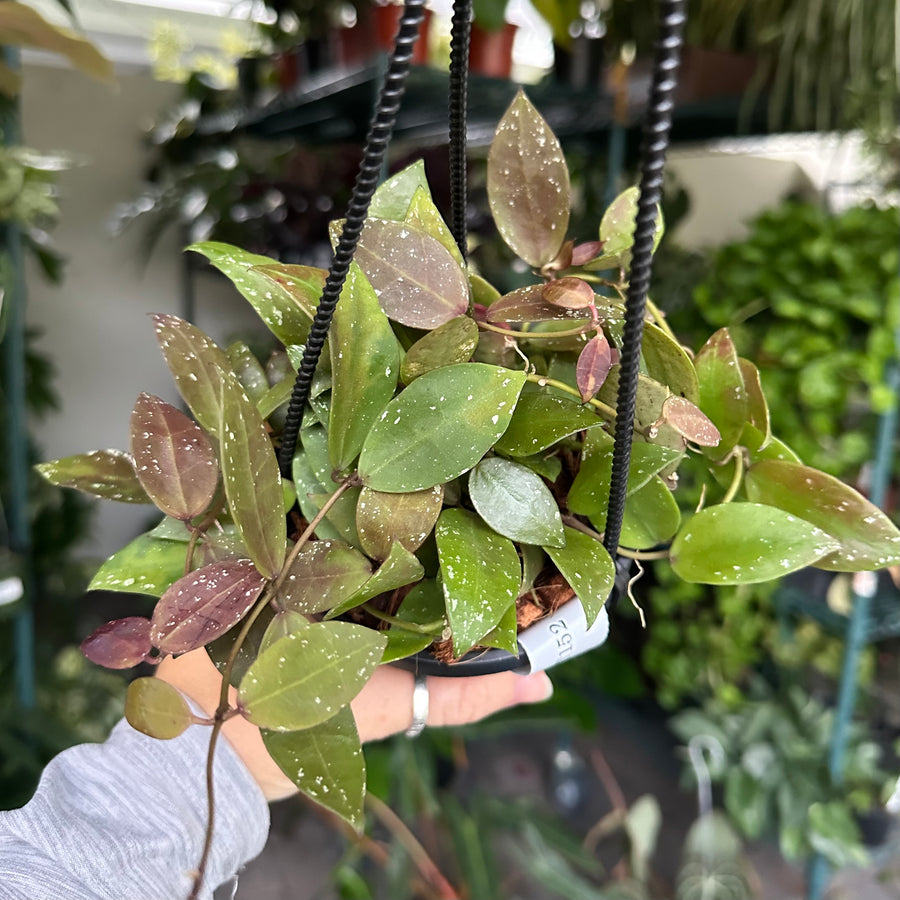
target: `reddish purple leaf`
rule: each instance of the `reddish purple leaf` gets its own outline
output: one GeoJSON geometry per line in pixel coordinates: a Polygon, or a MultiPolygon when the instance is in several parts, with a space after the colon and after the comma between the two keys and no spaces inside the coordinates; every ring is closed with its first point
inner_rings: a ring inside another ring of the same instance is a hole
{"type": "Polygon", "coordinates": [[[603,249],[603,242],[599,241],[589,241],[575,246],[572,251],[571,265],[577,267],[582,266],[599,256],[603,249]]]}
{"type": "Polygon", "coordinates": [[[580,319],[584,320],[589,318],[589,312],[583,309],[567,308],[548,302],[543,295],[546,285],[538,284],[516,290],[503,296],[487,309],[487,321],[491,323],[516,322],[529,322],[580,319]]]}
{"type": "Polygon", "coordinates": [[[662,415],[665,421],[687,440],[700,446],[717,446],[721,438],[720,433],[714,424],[695,404],[684,398],[676,396],[669,396],[663,404],[662,415]]]}
{"type": "Polygon", "coordinates": [[[145,491],[161,510],[171,517],[186,521],[204,512],[212,500],[218,480],[218,468],[213,448],[204,431],[181,411],[157,397],[143,392],[138,398],[131,416],[131,447],[135,470],[145,491]]]}
{"type": "Polygon", "coordinates": [[[99,627],[81,643],[81,649],[85,657],[93,663],[112,669],[120,669],[129,668],[145,660],[149,655],[152,648],[150,636],[151,622],[146,617],[134,616],[110,621],[99,627]]]}
{"type": "Polygon", "coordinates": [[[594,291],[589,283],[580,278],[570,276],[551,281],[542,287],[542,298],[554,306],[575,310],[589,309],[594,304],[595,298],[594,291]]]}
{"type": "Polygon", "coordinates": [[[225,633],[243,617],[259,596],[266,581],[249,560],[236,560],[232,559],[207,565],[181,578],[168,588],[157,603],[152,619],[151,641],[163,652],[180,653],[199,648],[225,633]]]}
{"type": "Polygon", "coordinates": [[[603,384],[612,366],[612,356],[610,346],[606,338],[602,333],[598,333],[586,344],[579,356],[576,368],[576,383],[584,402],[588,402],[597,392],[603,384]]]}

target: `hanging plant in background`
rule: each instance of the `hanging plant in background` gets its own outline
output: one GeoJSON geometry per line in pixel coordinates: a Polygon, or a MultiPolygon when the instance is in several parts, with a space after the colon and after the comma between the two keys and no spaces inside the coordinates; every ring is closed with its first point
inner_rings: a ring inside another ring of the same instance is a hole
{"type": "MultiPolygon", "coordinates": [[[[498,232],[534,273],[533,283],[503,296],[467,268],[433,201],[420,163],[403,170],[376,190],[307,407],[289,479],[281,479],[275,453],[294,377],[278,365],[267,372],[243,344],[220,349],[195,326],[167,314],[153,319],[162,352],[193,418],[151,395],[141,394],[132,414],[130,453],[105,449],[41,465],[50,481],[121,501],[154,504],[163,515],[160,524],[106,561],[91,586],[158,596],[153,616],[112,620],[85,640],[85,653],[98,664],[121,668],[206,646],[238,693],[234,708],[224,692],[212,734],[229,715],[242,715],[263,729],[265,743],[305,794],[360,827],[365,767],[348,704],[378,666],[428,649],[449,664],[474,648],[495,647],[516,653],[518,628],[575,596],[589,624],[598,618],[613,585],[616,567],[601,542],[609,496],[614,404],[637,191],[629,188],[604,214],[597,233],[577,242],[569,238],[570,179],[558,141],[522,92],[499,123],[488,160],[488,197],[498,232]]],[[[691,358],[652,303],[643,341],[632,459],[619,555],[662,560],[684,581],[731,585],[767,581],[809,564],[833,570],[872,569],[900,561],[900,533],[883,514],[848,486],[807,466],[773,433],[756,365],[740,357],[726,328],[716,332],[691,358]],[[679,507],[677,481],[685,473],[705,485],[702,509],[679,507]]],[[[207,243],[191,247],[229,277],[284,347],[283,359],[298,362],[327,273],[311,267],[283,265],[229,246],[207,243]]],[[[193,720],[181,696],[162,682],[139,678],[130,688],[127,716],[151,736],[172,737],[193,720]]]]}

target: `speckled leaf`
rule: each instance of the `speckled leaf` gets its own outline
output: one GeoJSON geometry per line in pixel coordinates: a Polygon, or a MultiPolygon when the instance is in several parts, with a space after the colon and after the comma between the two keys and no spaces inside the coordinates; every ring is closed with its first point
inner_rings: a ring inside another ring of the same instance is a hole
{"type": "Polygon", "coordinates": [[[467,362],[471,359],[479,340],[479,330],[474,320],[467,316],[458,316],[426,334],[411,346],[403,359],[400,372],[403,384],[410,384],[413,380],[429,371],[443,366],[467,362]]]}
{"type": "Polygon", "coordinates": [[[393,395],[397,385],[400,367],[399,346],[387,317],[383,314],[374,290],[355,263],[350,266],[330,330],[330,355],[332,367],[332,396],[328,432],[329,458],[334,469],[341,471],[348,469],[356,459],[373,422],[393,395]]]}
{"type": "Polygon", "coordinates": [[[683,581],[713,584],[756,583],[775,579],[816,562],[838,548],[838,542],[812,524],[774,507],[755,503],[731,503],[705,508],[694,515],[681,530],[672,543],[669,559],[673,570],[683,581]]]}
{"type": "Polygon", "coordinates": [[[786,461],[768,460],[753,464],[746,473],[744,484],[749,500],[776,507],[815,525],[840,543],[839,549],[815,563],[817,567],[833,571],[867,571],[900,564],[900,530],[881,510],[856,491],[836,478],[812,468],[786,461]]]}
{"type": "Polygon", "coordinates": [[[281,770],[290,778],[303,794],[346,821],[359,833],[364,827],[364,803],[366,774],[365,762],[353,714],[349,707],[345,707],[328,720],[316,726],[299,731],[282,733],[263,729],[262,738],[267,750],[281,770]]]}
{"type": "Polygon", "coordinates": [[[146,534],[133,540],[103,563],[89,584],[88,590],[104,590],[130,592],[159,596],[184,573],[186,550],[184,543],[178,541],[158,540],[146,534]]]}
{"type": "Polygon", "coordinates": [[[464,266],[464,261],[452,233],[438,210],[432,198],[429,190],[425,187],[419,186],[416,190],[411,201],[404,221],[436,238],[448,251],[460,266],[464,266]]]}
{"type": "Polygon", "coordinates": [[[589,283],[580,278],[572,276],[554,279],[543,286],[541,295],[544,300],[555,306],[572,310],[582,310],[589,309],[594,303],[596,299],[593,289],[589,283]]]}
{"type": "Polygon", "coordinates": [[[530,266],[539,267],[552,261],[557,255],[565,239],[569,221],[570,201],[569,174],[559,142],[542,116],[520,90],[498,124],[488,157],[487,168],[487,186],[489,205],[500,235],[510,248],[530,266]]]}
{"type": "Polygon", "coordinates": [[[562,523],[557,503],[544,481],[528,468],[515,462],[497,457],[489,457],[477,464],[469,476],[469,492],[472,503],[483,520],[498,533],[515,541],[538,545],[564,546],[565,541],[562,523]]]}
{"type": "Polygon", "coordinates": [[[151,502],[135,473],[130,455],[118,450],[99,450],[67,457],[39,464],[34,467],[46,480],[57,486],[73,488],[90,495],[123,502],[145,504],[151,502]]]}
{"type": "Polygon", "coordinates": [[[481,639],[480,643],[484,646],[501,649],[513,654],[518,654],[517,627],[517,614],[515,605],[512,605],[504,614],[497,626],[481,639]]]}
{"type": "MultiPolygon", "coordinates": [[[[356,527],[356,506],[361,489],[357,487],[347,489],[331,507],[326,516],[329,525],[333,526],[340,539],[357,548],[362,549],[356,527]]],[[[310,495],[310,499],[317,509],[321,509],[329,499],[331,495],[327,493],[315,493],[310,495]]],[[[322,531],[318,527],[316,531],[322,531]]],[[[325,537],[324,533],[319,537],[325,537]]]]}
{"type": "Polygon", "coordinates": [[[222,380],[221,466],[229,510],[250,556],[260,573],[267,578],[274,578],[280,571],[284,560],[286,545],[286,530],[281,483],[276,457],[262,418],[234,376],[222,380]]]}
{"type": "Polygon", "coordinates": [[[520,397],[508,428],[494,448],[502,453],[517,457],[531,456],[548,448],[563,438],[582,430],[601,425],[604,421],[591,409],[571,400],[556,397],[544,392],[535,391],[525,393],[520,397]]]}
{"type": "Polygon", "coordinates": [[[279,640],[284,637],[309,626],[310,621],[304,614],[291,610],[281,610],[273,615],[266,628],[259,643],[257,654],[263,652],[279,640]]]}
{"type": "MultiPolygon", "coordinates": [[[[260,645],[269,625],[274,617],[274,612],[271,606],[266,606],[255,619],[238,650],[232,666],[230,681],[233,687],[237,687],[248,669],[252,665],[259,653],[260,645]]],[[[234,649],[236,641],[243,629],[243,623],[238,623],[221,637],[207,645],[207,652],[219,672],[224,673],[225,667],[234,649]]]]}
{"type": "Polygon", "coordinates": [[[289,402],[296,379],[291,375],[271,387],[256,400],[257,409],[263,419],[268,419],[278,409],[289,402]]]}
{"type": "Polygon", "coordinates": [[[462,655],[499,624],[504,614],[515,602],[521,580],[521,565],[513,543],[508,539],[497,534],[475,515],[459,508],[443,510],[435,529],[446,610],[452,633],[453,650],[456,656],[462,655]]]}
{"type": "Polygon", "coordinates": [[[213,448],[205,432],[182,412],[159,398],[146,393],[140,393],[132,412],[130,429],[132,457],[136,474],[147,494],[161,511],[174,518],[187,521],[204,512],[212,501],[218,482],[218,468],[213,448]]]}
{"type": "MultiPolygon", "coordinates": [[[[632,186],[621,193],[605,211],[599,229],[599,239],[603,246],[601,256],[584,266],[590,270],[599,270],[611,268],[629,268],[631,261],[631,251],[635,229],[639,190],[638,186],[632,186]]],[[[657,205],[654,236],[653,251],[655,251],[664,233],[664,225],[661,208],[657,205]]]]}
{"type": "Polygon", "coordinates": [[[106,622],[81,642],[80,649],[86,658],[97,665],[113,669],[122,669],[134,666],[146,659],[150,654],[152,647],[150,637],[150,620],[139,615],[106,622]]]}
{"type": "MultiPolygon", "coordinates": [[[[655,476],[627,498],[619,542],[621,546],[639,550],[652,548],[671,540],[677,531],[681,521],[681,512],[672,492],[659,476],[655,476]]],[[[592,517],[591,522],[597,527],[605,526],[605,514],[601,517],[592,517]]]]}
{"type": "Polygon", "coordinates": [[[187,248],[204,256],[234,283],[236,288],[257,312],[264,323],[283,344],[304,344],[327,274],[324,270],[300,266],[282,266],[271,258],[250,253],[227,244],[214,242],[193,244],[187,248]],[[294,276],[289,287],[282,275],[287,271],[294,276]]]}
{"type": "Polygon", "coordinates": [[[303,547],[293,562],[278,598],[284,607],[301,612],[311,614],[332,608],[354,593],[371,575],[371,564],[360,552],[342,541],[321,540],[310,542],[303,547]]]}
{"type": "Polygon", "coordinates": [[[740,444],[749,449],[751,462],[757,462],[764,459],[775,459],[798,463],[802,463],[800,457],[788,446],[777,438],[772,437],[765,443],[765,435],[749,423],[746,423],[742,432],[740,444]]]}
{"type": "Polygon", "coordinates": [[[173,739],[185,731],[192,724],[192,715],[186,701],[180,692],[170,684],[160,679],[149,677],[142,677],[131,682],[127,691],[125,705],[125,717],[133,729],[154,738],[164,740],[173,739]]]}
{"type": "Polygon", "coordinates": [[[393,625],[387,632],[388,644],[381,662],[385,663],[409,656],[426,648],[436,639],[440,637],[440,631],[446,622],[444,598],[440,587],[435,579],[425,579],[413,587],[406,596],[396,614],[397,618],[422,626],[438,624],[437,634],[420,634],[393,625]]]}
{"type": "Polygon", "coordinates": [[[226,560],[207,565],[188,574],[177,581],[166,590],[156,605],[152,618],[151,640],[163,653],[182,653],[199,648],[223,635],[249,611],[262,591],[266,581],[249,560],[226,560]]]}
{"type": "Polygon", "coordinates": [[[405,219],[416,191],[420,189],[429,190],[423,160],[418,160],[388,178],[376,189],[369,207],[368,216],[401,222],[405,219]]]}
{"type": "Polygon", "coordinates": [[[328,613],[326,618],[333,618],[379,595],[418,581],[424,576],[424,569],[418,558],[399,543],[394,543],[388,556],[365,583],[328,613]]]}
{"type": "Polygon", "coordinates": [[[574,309],[553,305],[543,297],[544,285],[540,284],[517,289],[501,297],[487,309],[486,318],[489,323],[507,323],[576,320],[590,321],[590,311],[586,309],[574,309]]]}
{"type": "MultiPolygon", "coordinates": [[[[324,486],[319,482],[311,465],[308,454],[303,450],[298,450],[292,461],[292,475],[301,511],[303,515],[308,521],[312,520],[321,508],[317,498],[328,493],[324,486]]],[[[326,519],[317,525],[316,536],[323,539],[344,539],[339,531],[326,519]]]]}
{"type": "Polygon", "coordinates": [[[359,473],[365,485],[379,491],[404,492],[426,489],[455,478],[475,465],[506,430],[525,380],[525,373],[479,363],[465,363],[436,369],[418,378],[389,404],[375,423],[364,444],[359,463],[359,473]]]}
{"type": "Polygon", "coordinates": [[[612,352],[608,341],[603,333],[598,333],[587,342],[579,355],[576,368],[576,384],[585,404],[596,395],[608,375],[612,365],[612,352]]]}
{"type": "Polygon", "coordinates": [[[684,348],[670,337],[660,328],[648,322],[644,326],[642,345],[642,354],[649,377],[662,384],[667,385],[672,393],[697,404],[699,398],[699,384],[692,360],[684,348]]]}
{"type": "Polygon", "coordinates": [[[226,348],[226,355],[232,370],[236,375],[250,398],[258,405],[265,394],[271,389],[264,368],[247,344],[241,341],[235,341],[226,348]]]}
{"type": "MultiPolygon", "coordinates": [[[[577,514],[591,516],[601,531],[605,526],[605,512],[608,501],[611,477],[611,468],[614,439],[602,429],[592,429],[586,436],[582,451],[579,471],[570,489],[567,501],[570,509],[577,514]]],[[[683,453],[659,445],[636,441],[632,446],[627,492],[627,496],[634,494],[651,481],[654,476],[682,458],[683,453]]]]}
{"type": "Polygon", "coordinates": [[[716,447],[705,451],[712,459],[720,459],[725,456],[734,448],[748,419],[749,411],[745,385],[736,351],[727,329],[723,328],[716,332],[704,345],[694,359],[694,366],[698,376],[700,391],[699,407],[713,422],[721,434],[721,441],[716,447]]]}
{"type": "Polygon", "coordinates": [[[768,446],[772,439],[771,425],[768,404],[761,384],[759,371],[755,364],[748,360],[739,357],[739,363],[747,398],[747,408],[749,424],[753,426],[762,437],[758,445],[752,448],[756,451],[763,450],[768,446]]]}
{"type": "Polygon", "coordinates": [[[688,441],[699,446],[708,447],[714,447],[720,442],[721,436],[717,428],[707,416],[694,404],[688,400],[674,395],[667,398],[663,405],[662,414],[665,421],[688,441]]]}
{"type": "Polygon", "coordinates": [[[331,464],[328,449],[327,431],[324,427],[317,425],[310,425],[301,430],[300,441],[309,463],[316,478],[321,484],[327,486],[324,491],[329,492],[337,485],[332,479],[333,468],[331,464]]]}
{"type": "Polygon", "coordinates": [[[355,257],[372,286],[382,308],[390,319],[415,328],[431,329],[466,312],[469,300],[468,281],[464,272],[448,250],[435,238],[423,231],[407,224],[381,220],[369,220],[363,230],[355,257]]]}
{"type": "Polygon", "coordinates": [[[407,493],[385,493],[363,488],[359,496],[356,508],[356,523],[362,548],[368,556],[379,560],[386,559],[394,543],[400,543],[411,552],[415,552],[431,532],[441,511],[444,487],[438,485],[429,489],[407,493]]]}
{"type": "Polygon", "coordinates": [[[226,355],[208,336],[195,326],[175,316],[158,314],[153,316],[158,341],[179,391],[197,421],[212,435],[218,437],[221,417],[221,386],[224,373],[230,372],[230,366],[226,355]]]}
{"type": "Polygon", "coordinates": [[[548,455],[536,454],[531,456],[517,457],[517,461],[551,483],[555,483],[562,471],[562,464],[560,458],[554,455],[548,455]]]}
{"type": "Polygon", "coordinates": [[[239,707],[253,724],[279,732],[309,728],[329,719],[354,698],[371,676],[379,662],[386,643],[384,635],[365,627],[345,622],[312,623],[311,625],[281,639],[260,655],[244,676],[238,696],[239,707]]]}
{"type": "Polygon", "coordinates": [[[615,580],[615,566],[609,555],[601,543],[588,535],[567,526],[565,530],[566,545],[562,548],[548,547],[544,548],[560,572],[575,592],[583,607],[588,624],[592,624],[599,614],[611,591],[615,580]]]}

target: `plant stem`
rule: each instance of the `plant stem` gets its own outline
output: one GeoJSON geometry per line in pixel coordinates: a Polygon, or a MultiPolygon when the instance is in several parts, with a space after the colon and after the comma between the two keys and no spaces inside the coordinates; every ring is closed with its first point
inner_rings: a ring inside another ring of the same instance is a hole
{"type": "Polygon", "coordinates": [[[664,333],[678,344],[678,340],[668,323],[666,317],[653,301],[648,297],[646,301],[647,308],[650,312],[654,322],[664,333]]]}
{"type": "MultiPolygon", "coordinates": [[[[572,395],[579,399],[582,403],[584,402],[578,390],[559,380],[534,374],[527,374],[525,379],[542,387],[549,386],[556,388],[572,395]]],[[[615,419],[616,415],[616,411],[611,407],[600,401],[593,398],[586,402],[594,407],[610,419],[615,419]]]]}
{"type": "Polygon", "coordinates": [[[372,812],[395,836],[408,853],[425,881],[436,888],[442,900],[460,900],[459,895],[406,825],[388,805],[369,792],[366,796],[366,801],[372,812]]]}
{"type": "Polygon", "coordinates": [[[734,454],[735,468],[732,479],[721,503],[728,503],[732,501],[740,487],[744,471],[744,462],[742,453],[738,452],[734,454]]]}
{"type": "Polygon", "coordinates": [[[567,330],[555,332],[538,332],[514,330],[497,326],[490,323],[482,322],[477,323],[479,328],[503,335],[507,337],[522,337],[531,340],[549,340],[577,336],[585,333],[595,327],[590,319],[585,319],[583,325],[567,330]]]}
{"type": "Polygon", "coordinates": [[[191,527],[191,533],[187,547],[184,568],[184,575],[187,576],[191,571],[193,563],[193,557],[198,541],[204,532],[198,527],[191,527]]]}
{"type": "Polygon", "coordinates": [[[650,551],[646,551],[634,550],[618,547],[617,554],[635,560],[652,560],[669,558],[669,550],[665,549],[650,551]]]}
{"type": "Polygon", "coordinates": [[[334,504],[347,489],[357,483],[357,477],[353,475],[344,480],[328,499],[300,537],[287,557],[281,571],[275,580],[267,583],[258,601],[245,620],[222,671],[222,684],[207,754],[206,773],[208,812],[208,819],[202,854],[188,900],[197,900],[205,874],[211,848],[214,829],[214,787],[213,768],[215,748],[224,722],[235,713],[230,706],[228,696],[233,668],[239,652],[257,618],[267,606],[283,584],[289,570],[299,552],[313,534],[316,528],[334,504]]]}
{"type": "Polygon", "coordinates": [[[438,635],[442,632],[444,625],[444,618],[422,625],[402,619],[397,616],[389,614],[366,602],[362,604],[362,608],[378,619],[404,630],[424,635],[438,635]]]}

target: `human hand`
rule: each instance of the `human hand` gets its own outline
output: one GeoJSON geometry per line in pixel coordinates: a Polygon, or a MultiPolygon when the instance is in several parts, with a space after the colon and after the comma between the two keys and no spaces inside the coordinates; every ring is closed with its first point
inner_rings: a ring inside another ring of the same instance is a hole
{"type": "MultiPolygon", "coordinates": [[[[524,703],[541,702],[552,695],[552,684],[545,673],[524,676],[505,672],[486,676],[452,678],[428,677],[429,701],[428,727],[453,726],[473,723],[503,709],[524,703]]],[[[412,673],[389,666],[381,666],[351,704],[362,743],[376,740],[404,731],[412,723],[414,679],[412,673]]],[[[296,792],[296,787],[281,771],[266,751],[258,728],[241,716],[236,716],[225,722],[222,731],[270,801],[284,798],[296,792]]],[[[156,675],[178,689],[211,716],[218,705],[222,678],[203,648],[174,658],[169,656],[159,664],[156,675]]],[[[230,702],[235,703],[237,693],[230,688],[230,702]]]]}

